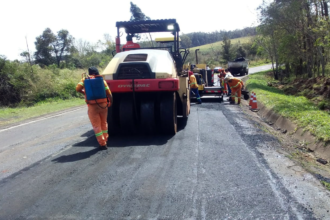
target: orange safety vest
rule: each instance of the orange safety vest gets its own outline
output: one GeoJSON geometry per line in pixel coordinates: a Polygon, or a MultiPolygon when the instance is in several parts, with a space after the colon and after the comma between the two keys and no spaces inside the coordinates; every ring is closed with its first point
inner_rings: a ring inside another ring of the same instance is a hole
{"type": "Polygon", "coordinates": [[[228,79],[228,84],[232,90],[233,89],[234,89],[240,85],[243,87],[244,83],[243,85],[243,81],[237,78],[233,78],[229,80],[228,79]]]}
{"type": "Polygon", "coordinates": [[[198,86],[196,78],[194,75],[190,75],[189,80],[190,82],[189,83],[191,88],[198,88],[198,86]]]}

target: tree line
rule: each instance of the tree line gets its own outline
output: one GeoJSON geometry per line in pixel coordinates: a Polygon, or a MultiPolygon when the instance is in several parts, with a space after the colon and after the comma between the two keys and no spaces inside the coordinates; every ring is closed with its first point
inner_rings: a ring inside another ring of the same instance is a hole
{"type": "Polygon", "coordinates": [[[254,36],[257,34],[256,29],[256,27],[246,27],[246,28],[239,30],[227,31],[223,30],[211,32],[212,33],[200,32],[195,32],[181,35],[181,46],[185,48],[187,48],[199,46],[207,44],[215,43],[216,42],[221,41],[225,38],[233,39],[238,38],[249,36],[254,36]]]}
{"type": "Polygon", "coordinates": [[[76,40],[68,31],[63,29],[54,34],[50,28],[46,28],[41,35],[36,38],[35,45],[36,51],[32,55],[29,50],[25,51],[20,54],[27,62],[39,65],[43,67],[54,65],[60,68],[87,68],[90,66],[103,66],[107,64],[112,57],[112,52],[115,48],[115,44],[109,35],[105,34],[103,39],[98,41],[96,44],[92,44],[86,41],[80,40],[82,39],[76,40]]]}
{"type": "Polygon", "coordinates": [[[260,45],[259,50],[268,55],[274,64],[274,78],[279,80],[279,74],[284,73],[288,75],[293,74],[297,76],[304,76],[309,77],[324,76],[329,73],[327,66],[329,60],[330,44],[329,0],[276,0],[269,4],[264,3],[259,7],[260,19],[260,24],[257,31],[260,35],[257,39],[258,44],[260,45]],[[285,65],[285,70],[281,71],[281,65],[285,65]]]}

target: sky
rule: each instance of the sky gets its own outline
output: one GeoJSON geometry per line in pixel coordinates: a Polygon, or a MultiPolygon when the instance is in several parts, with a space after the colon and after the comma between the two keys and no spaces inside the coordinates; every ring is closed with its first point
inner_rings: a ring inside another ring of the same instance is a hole
{"type": "Polygon", "coordinates": [[[27,44],[31,53],[35,52],[35,43],[36,37],[40,36],[46,28],[50,28],[55,34],[62,29],[66,29],[77,40],[81,40],[89,42],[93,44],[100,40],[104,40],[104,34],[108,34],[114,39],[116,35],[116,21],[128,21],[131,15],[130,10],[130,3],[131,1],[139,7],[145,15],[153,19],[176,19],[180,26],[181,33],[202,32],[212,32],[218,30],[233,30],[258,25],[256,8],[261,5],[263,0],[203,0],[199,1],[175,0],[116,0],[58,0],[54,1],[38,0],[0,0],[1,11],[0,16],[1,23],[0,44],[0,55],[4,55],[10,60],[22,60],[20,53],[27,50],[27,44]]]}

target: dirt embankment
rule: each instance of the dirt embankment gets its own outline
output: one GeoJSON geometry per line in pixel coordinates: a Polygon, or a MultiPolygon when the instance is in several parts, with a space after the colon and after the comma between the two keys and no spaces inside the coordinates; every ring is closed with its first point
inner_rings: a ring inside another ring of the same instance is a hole
{"type": "MultiPolygon", "coordinates": [[[[258,101],[258,111],[251,111],[249,105],[249,101],[242,101],[242,109],[253,119],[258,121],[266,127],[269,132],[278,137],[282,144],[284,150],[288,152],[305,165],[308,166],[308,169],[328,178],[330,178],[330,143],[321,142],[309,132],[299,127],[288,119],[276,113],[271,109],[266,108],[262,103],[258,101]]],[[[280,88],[288,95],[303,95],[311,100],[321,109],[330,112],[330,78],[322,78],[318,78],[303,80],[305,79],[297,79],[291,84],[269,83],[269,86],[280,88]]],[[[245,77],[244,82],[249,78],[245,77]]]]}
{"type": "Polygon", "coordinates": [[[309,99],[317,105],[321,110],[326,110],[324,111],[330,112],[330,78],[326,77],[316,77],[318,78],[300,79],[296,79],[291,83],[269,83],[267,84],[270,86],[276,87],[284,91],[286,94],[291,95],[299,95],[304,96],[309,99]]]}

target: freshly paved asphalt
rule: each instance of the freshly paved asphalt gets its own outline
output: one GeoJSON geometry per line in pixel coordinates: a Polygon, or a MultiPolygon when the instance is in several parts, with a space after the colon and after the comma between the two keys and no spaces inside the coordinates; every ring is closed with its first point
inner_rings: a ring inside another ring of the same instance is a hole
{"type": "Polygon", "coordinates": [[[222,103],[205,102],[201,105],[192,104],[191,113],[188,120],[179,119],[179,132],[174,136],[161,136],[145,137],[141,136],[117,137],[110,139],[108,150],[99,151],[85,108],[54,117],[0,131],[0,219],[213,219],[314,219],[315,217],[311,209],[302,205],[287,189],[281,182],[281,178],[273,171],[257,148],[276,148],[279,144],[276,139],[259,129],[253,122],[246,118],[239,106],[222,103]]]}

